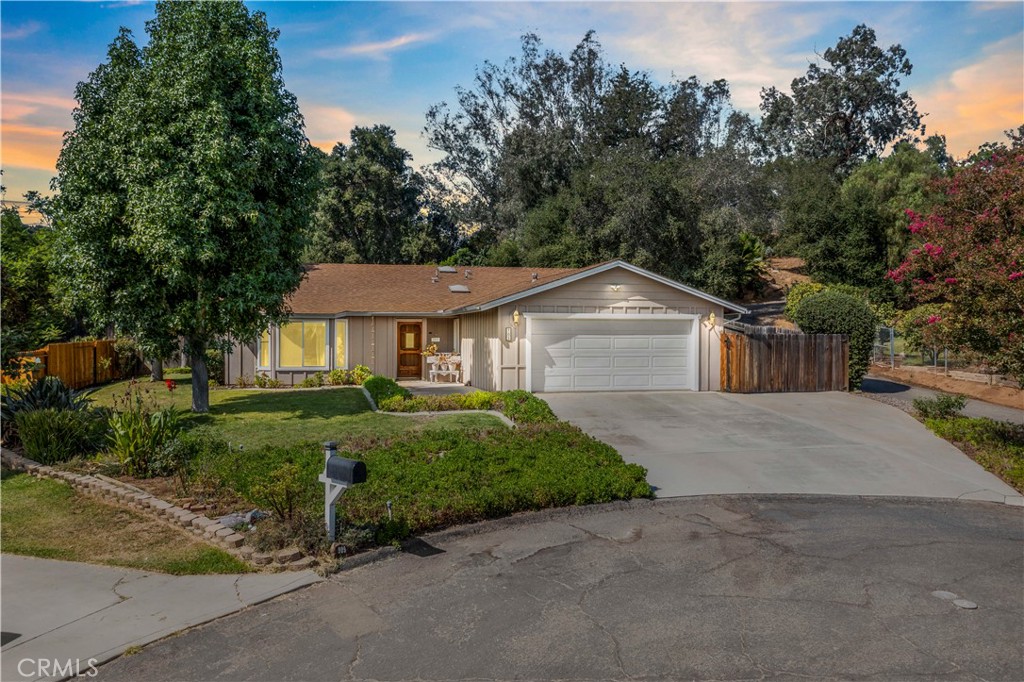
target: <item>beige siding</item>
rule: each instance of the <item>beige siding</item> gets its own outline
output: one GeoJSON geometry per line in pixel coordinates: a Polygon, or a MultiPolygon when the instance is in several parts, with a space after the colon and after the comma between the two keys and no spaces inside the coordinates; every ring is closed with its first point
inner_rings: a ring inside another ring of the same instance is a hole
{"type": "Polygon", "coordinates": [[[498,384],[501,390],[525,388],[525,344],[522,337],[526,330],[521,320],[518,330],[512,324],[513,311],[517,309],[522,313],[605,313],[659,314],[670,313],[697,314],[706,316],[713,312],[716,317],[716,329],[710,329],[705,323],[700,326],[700,360],[698,369],[700,390],[720,390],[720,334],[724,311],[721,306],[626,270],[615,269],[520,300],[515,304],[500,306],[497,319],[491,322],[494,344],[500,347],[500,366],[497,370],[498,384]],[[505,327],[513,327],[514,342],[509,343],[505,341],[505,327]]]}
{"type": "Polygon", "coordinates": [[[483,390],[498,390],[500,386],[499,348],[498,329],[499,312],[495,310],[460,317],[461,352],[463,359],[463,381],[483,390]]]}
{"type": "Polygon", "coordinates": [[[225,357],[225,370],[227,383],[232,385],[238,382],[239,377],[244,377],[250,384],[255,376],[256,354],[256,343],[240,344],[236,343],[225,357]]]}
{"type": "Polygon", "coordinates": [[[425,344],[429,345],[435,337],[438,339],[437,344],[439,352],[453,352],[455,348],[453,333],[453,318],[428,318],[426,321],[426,333],[425,344]]]}

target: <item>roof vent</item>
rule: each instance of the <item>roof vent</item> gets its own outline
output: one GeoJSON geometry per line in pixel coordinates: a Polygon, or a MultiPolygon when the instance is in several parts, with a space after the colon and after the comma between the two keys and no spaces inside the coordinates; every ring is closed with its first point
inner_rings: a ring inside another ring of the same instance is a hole
{"type": "Polygon", "coordinates": [[[433,283],[438,283],[440,279],[439,276],[435,275],[431,277],[432,284],[433,283]]]}
{"type": "Polygon", "coordinates": [[[460,284],[448,285],[450,293],[468,293],[471,291],[467,285],[460,284]]]}
{"type": "Polygon", "coordinates": [[[442,273],[457,273],[457,268],[452,266],[441,266],[437,268],[437,272],[442,273]]]}
{"type": "Polygon", "coordinates": [[[535,272],[531,274],[531,281],[537,281],[539,277],[539,274],[535,272]]]}
{"type": "Polygon", "coordinates": [[[467,269],[464,271],[465,279],[470,279],[472,276],[472,270],[467,269]]]}

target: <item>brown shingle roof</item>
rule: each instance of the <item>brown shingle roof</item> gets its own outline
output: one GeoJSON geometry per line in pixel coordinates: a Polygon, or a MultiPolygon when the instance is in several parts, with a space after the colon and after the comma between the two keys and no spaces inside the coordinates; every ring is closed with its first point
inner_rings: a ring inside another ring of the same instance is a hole
{"type": "Polygon", "coordinates": [[[307,267],[307,277],[288,302],[294,314],[383,313],[436,313],[481,304],[537,287],[589,268],[458,267],[456,273],[440,273],[438,282],[431,281],[438,269],[431,265],[319,264],[307,267]],[[454,293],[449,290],[449,285],[467,285],[470,293],[454,293]],[[469,279],[464,276],[467,269],[472,273],[469,279]],[[539,276],[536,280],[531,279],[534,272],[539,276]]]}

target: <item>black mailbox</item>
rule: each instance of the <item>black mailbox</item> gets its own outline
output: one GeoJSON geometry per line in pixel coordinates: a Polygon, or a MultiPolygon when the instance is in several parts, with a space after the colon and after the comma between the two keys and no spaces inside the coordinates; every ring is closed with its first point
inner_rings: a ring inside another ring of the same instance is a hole
{"type": "Polygon", "coordinates": [[[336,482],[348,485],[362,483],[366,481],[367,477],[367,470],[364,462],[341,457],[336,455],[330,455],[326,461],[326,477],[336,482]]]}

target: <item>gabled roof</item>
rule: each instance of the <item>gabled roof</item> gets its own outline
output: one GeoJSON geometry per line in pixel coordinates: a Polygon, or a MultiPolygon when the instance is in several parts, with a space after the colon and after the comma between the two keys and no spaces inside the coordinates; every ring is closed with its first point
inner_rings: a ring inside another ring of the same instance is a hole
{"type": "Polygon", "coordinates": [[[306,278],[288,302],[293,315],[387,315],[391,314],[428,315],[468,313],[485,310],[616,268],[622,268],[735,311],[745,312],[744,308],[637,267],[623,261],[612,261],[585,268],[467,267],[458,267],[454,273],[440,272],[436,266],[428,265],[322,264],[308,266],[306,278]],[[463,284],[469,292],[452,291],[463,284]]]}

